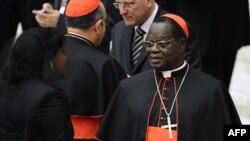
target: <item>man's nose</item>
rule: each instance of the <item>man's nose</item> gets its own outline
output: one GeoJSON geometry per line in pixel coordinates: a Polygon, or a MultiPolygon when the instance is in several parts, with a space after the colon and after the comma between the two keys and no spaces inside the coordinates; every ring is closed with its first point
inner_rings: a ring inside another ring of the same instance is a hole
{"type": "Polygon", "coordinates": [[[120,14],[122,15],[126,14],[128,10],[125,8],[124,7],[122,4],[119,8],[120,14]]]}

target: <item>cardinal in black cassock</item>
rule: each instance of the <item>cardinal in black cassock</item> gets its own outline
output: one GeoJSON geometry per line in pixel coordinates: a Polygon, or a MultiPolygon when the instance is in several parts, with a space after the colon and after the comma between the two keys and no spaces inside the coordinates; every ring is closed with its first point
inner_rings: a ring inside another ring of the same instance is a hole
{"type": "Polygon", "coordinates": [[[151,66],[155,69],[146,71],[122,81],[118,87],[105,115],[96,137],[103,141],[222,141],[224,135],[223,131],[224,125],[231,124],[242,124],[231,97],[226,87],[222,82],[211,76],[198,70],[192,69],[184,59],[185,45],[189,35],[185,20],[178,16],[173,14],[166,14],[154,21],[150,29],[149,34],[145,43],[147,53],[151,66]]]}
{"type": "Polygon", "coordinates": [[[105,31],[105,24],[106,14],[104,5],[102,4],[100,0],[70,0],[66,8],[66,19],[68,32],[65,36],[65,42],[63,46],[68,62],[66,69],[66,77],[57,82],[58,86],[66,91],[69,98],[72,124],[74,129],[74,139],[85,140],[95,140],[95,135],[103,116],[117,86],[122,79],[126,78],[126,74],[118,62],[108,55],[98,50],[97,48],[100,44],[103,38],[105,31]]]}

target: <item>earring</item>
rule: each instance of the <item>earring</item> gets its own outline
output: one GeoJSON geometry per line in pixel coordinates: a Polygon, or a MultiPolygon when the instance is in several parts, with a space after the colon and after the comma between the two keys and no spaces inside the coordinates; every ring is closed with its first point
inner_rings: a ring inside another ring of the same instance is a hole
{"type": "Polygon", "coordinates": [[[50,61],[49,64],[50,69],[53,70],[54,66],[52,61],[50,61]]]}

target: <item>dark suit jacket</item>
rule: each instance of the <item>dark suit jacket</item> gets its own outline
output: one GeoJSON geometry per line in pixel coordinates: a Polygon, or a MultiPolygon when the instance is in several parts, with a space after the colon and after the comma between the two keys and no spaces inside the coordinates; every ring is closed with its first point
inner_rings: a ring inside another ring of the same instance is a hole
{"type": "MultiPolygon", "coordinates": [[[[127,74],[130,75],[134,75],[143,71],[150,69],[151,67],[147,58],[146,51],[145,49],[142,49],[137,63],[134,68],[132,68],[131,57],[131,50],[133,39],[134,33],[134,29],[135,28],[126,26],[124,21],[121,21],[115,25],[112,30],[112,39],[111,37],[112,43],[112,49],[110,53],[124,68],[127,74]]],[[[200,52],[199,47],[197,43],[197,37],[195,37],[195,33],[192,31],[191,26],[189,26],[190,32],[190,36],[186,51],[186,59],[189,64],[193,67],[199,69],[201,64],[200,63],[200,52]]],[[[168,13],[159,7],[156,17],[157,17],[163,14],[168,13]]]]}
{"type": "Polygon", "coordinates": [[[7,140],[24,141],[62,141],[71,141],[73,138],[73,131],[69,116],[69,109],[68,100],[64,92],[49,85],[37,79],[29,79],[16,84],[5,85],[1,88],[0,86],[0,140],[3,141],[7,140]]]}

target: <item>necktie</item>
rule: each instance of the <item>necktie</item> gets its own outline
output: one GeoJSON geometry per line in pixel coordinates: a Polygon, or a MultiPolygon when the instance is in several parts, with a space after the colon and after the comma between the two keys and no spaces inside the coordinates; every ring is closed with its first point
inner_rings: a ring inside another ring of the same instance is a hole
{"type": "Polygon", "coordinates": [[[147,32],[143,31],[140,27],[137,27],[135,31],[134,42],[133,40],[132,49],[132,64],[133,66],[137,63],[139,55],[140,55],[140,51],[143,47],[143,42],[144,34],[147,32]]]}

